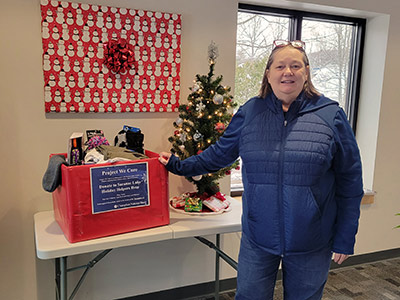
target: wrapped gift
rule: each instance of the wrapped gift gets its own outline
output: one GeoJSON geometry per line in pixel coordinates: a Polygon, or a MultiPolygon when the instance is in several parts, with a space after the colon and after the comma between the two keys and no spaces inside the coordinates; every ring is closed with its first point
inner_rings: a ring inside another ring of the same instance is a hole
{"type": "Polygon", "coordinates": [[[215,212],[218,212],[229,207],[230,203],[228,200],[222,200],[216,197],[213,196],[209,198],[202,201],[203,205],[215,212]]]}
{"type": "Polygon", "coordinates": [[[187,196],[185,199],[185,205],[184,210],[187,212],[201,212],[202,210],[202,201],[200,198],[191,196],[187,196]]]}

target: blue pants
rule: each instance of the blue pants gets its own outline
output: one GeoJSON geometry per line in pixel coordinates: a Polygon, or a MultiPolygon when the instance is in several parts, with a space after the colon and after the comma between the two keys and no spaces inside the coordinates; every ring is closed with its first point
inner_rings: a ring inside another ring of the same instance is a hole
{"type": "Polygon", "coordinates": [[[330,249],[323,250],[313,253],[301,255],[291,255],[283,257],[277,255],[273,255],[259,248],[248,240],[244,234],[242,234],[238,264],[237,288],[235,300],[272,300],[273,296],[277,273],[282,260],[282,273],[284,296],[284,300],[316,300],[322,298],[323,290],[325,284],[328,276],[332,254],[330,249]]]}

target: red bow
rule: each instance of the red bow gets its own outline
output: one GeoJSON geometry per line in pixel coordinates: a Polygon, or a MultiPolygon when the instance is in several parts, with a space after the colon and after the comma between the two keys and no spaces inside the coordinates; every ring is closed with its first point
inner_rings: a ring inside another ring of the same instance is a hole
{"type": "Polygon", "coordinates": [[[134,62],[134,53],[132,45],[128,43],[125,39],[120,38],[117,40],[110,40],[105,46],[104,59],[103,63],[114,73],[124,73],[130,69],[131,69],[134,62]]]}

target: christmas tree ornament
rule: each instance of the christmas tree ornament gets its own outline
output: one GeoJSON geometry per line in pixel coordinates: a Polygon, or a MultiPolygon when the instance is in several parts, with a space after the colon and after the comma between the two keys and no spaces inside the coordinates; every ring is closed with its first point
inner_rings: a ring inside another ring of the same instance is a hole
{"type": "Polygon", "coordinates": [[[193,136],[194,141],[197,142],[203,139],[203,135],[198,131],[196,130],[195,134],[193,136]]]}
{"type": "Polygon", "coordinates": [[[223,103],[224,99],[223,95],[219,94],[215,94],[215,97],[214,95],[213,100],[214,104],[215,104],[219,105],[223,103]]]}
{"type": "Polygon", "coordinates": [[[186,142],[187,138],[187,134],[183,132],[183,133],[180,134],[180,140],[182,143],[186,142]]]}
{"type": "Polygon", "coordinates": [[[203,102],[199,102],[196,106],[196,110],[198,113],[202,113],[206,107],[205,103],[204,105],[203,102]]]}
{"type": "Polygon", "coordinates": [[[198,83],[194,83],[194,84],[191,90],[193,91],[191,92],[197,92],[200,88],[199,84],[198,83]]]}
{"type": "Polygon", "coordinates": [[[175,122],[177,125],[178,126],[180,127],[183,123],[183,119],[179,117],[178,117],[175,122]]]}
{"type": "Polygon", "coordinates": [[[198,181],[202,179],[202,175],[197,175],[199,176],[192,176],[192,178],[194,181],[198,181]]]}
{"type": "Polygon", "coordinates": [[[219,132],[221,132],[225,130],[225,124],[221,122],[219,122],[215,124],[215,130],[219,132]]]}

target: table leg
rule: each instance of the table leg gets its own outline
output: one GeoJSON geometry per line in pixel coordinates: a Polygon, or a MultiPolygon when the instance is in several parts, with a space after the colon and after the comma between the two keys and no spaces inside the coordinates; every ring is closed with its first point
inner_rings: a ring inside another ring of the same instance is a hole
{"type": "MultiPolygon", "coordinates": [[[[220,255],[217,250],[216,252],[215,263],[215,300],[219,300],[220,284],[219,277],[220,277],[219,273],[220,269],[220,255]]],[[[216,246],[219,250],[220,248],[220,234],[216,234],[216,246]]]]}
{"type": "Polygon", "coordinates": [[[59,286],[58,288],[59,292],[60,300],[67,300],[67,257],[62,257],[58,259],[59,261],[59,269],[60,273],[59,282],[59,286]]]}

